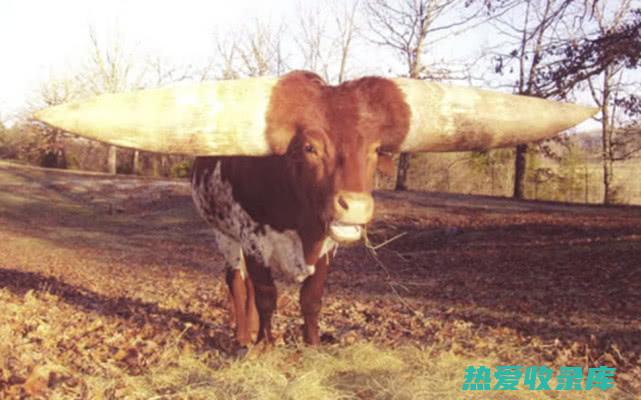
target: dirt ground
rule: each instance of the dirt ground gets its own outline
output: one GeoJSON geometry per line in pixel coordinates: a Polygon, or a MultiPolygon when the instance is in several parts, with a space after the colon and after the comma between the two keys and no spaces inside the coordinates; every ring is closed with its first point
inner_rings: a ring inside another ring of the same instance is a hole
{"type": "MultiPolygon", "coordinates": [[[[616,368],[616,398],[636,398],[641,388],[641,207],[608,207],[571,205],[452,194],[380,192],[376,194],[376,218],[367,233],[375,254],[362,245],[340,250],[331,272],[324,301],[321,326],[325,349],[347,349],[364,341],[383,349],[415,348],[436,358],[448,353],[467,361],[490,358],[504,364],[592,367],[602,365],[616,368]]],[[[0,308],[0,398],[196,398],[170,385],[153,384],[147,395],[132,395],[130,377],[156,375],[167,366],[168,348],[175,349],[173,356],[192,354],[214,372],[238,363],[228,314],[221,258],[216,252],[210,231],[193,210],[188,182],[44,170],[0,162],[0,308]]],[[[278,349],[301,349],[296,285],[278,281],[281,294],[275,324],[278,349]]],[[[450,381],[460,390],[464,366],[457,366],[450,381]]],[[[370,392],[353,391],[353,398],[374,398],[370,392]]],[[[260,398],[246,393],[235,398],[260,398]]],[[[400,395],[380,398],[406,398],[400,395]]]]}

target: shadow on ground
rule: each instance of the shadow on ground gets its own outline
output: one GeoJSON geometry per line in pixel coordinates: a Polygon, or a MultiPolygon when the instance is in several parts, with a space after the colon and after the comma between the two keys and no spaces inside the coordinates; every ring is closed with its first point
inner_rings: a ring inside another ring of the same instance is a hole
{"type": "Polygon", "coordinates": [[[174,309],[161,308],[157,303],[146,302],[127,297],[111,297],[92,291],[80,286],[72,285],[53,277],[31,272],[26,272],[8,268],[0,268],[0,287],[7,289],[16,295],[23,295],[29,291],[45,291],[70,305],[89,313],[120,318],[141,326],[151,323],[155,325],[160,331],[178,322],[178,329],[184,331],[184,338],[195,343],[204,344],[204,348],[216,349],[231,354],[232,348],[229,336],[229,328],[220,323],[216,324],[211,321],[206,321],[199,315],[174,309]],[[184,329],[191,324],[195,329],[184,329]]]}

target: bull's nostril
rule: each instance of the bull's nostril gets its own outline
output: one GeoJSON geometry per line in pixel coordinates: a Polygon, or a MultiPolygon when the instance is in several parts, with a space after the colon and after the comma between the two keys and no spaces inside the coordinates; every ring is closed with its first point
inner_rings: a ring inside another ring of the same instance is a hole
{"type": "Polygon", "coordinates": [[[338,203],[343,209],[348,210],[349,208],[349,207],[348,203],[344,200],[342,196],[339,196],[338,199],[338,203]]]}

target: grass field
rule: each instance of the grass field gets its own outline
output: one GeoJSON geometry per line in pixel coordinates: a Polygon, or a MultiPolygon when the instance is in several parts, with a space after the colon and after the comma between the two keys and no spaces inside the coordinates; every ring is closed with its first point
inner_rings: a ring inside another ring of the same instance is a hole
{"type": "Polygon", "coordinates": [[[322,315],[323,346],[314,350],[300,344],[297,286],[278,280],[280,293],[275,321],[276,348],[269,353],[238,357],[231,331],[221,258],[212,244],[212,235],[193,211],[187,183],[178,181],[50,171],[0,162],[0,398],[5,399],[600,399],[637,399],[641,392],[641,207],[577,206],[545,202],[516,202],[492,197],[422,193],[377,192],[376,221],[368,230],[374,245],[398,237],[378,250],[375,259],[362,245],[340,250],[329,279],[322,315]],[[615,387],[607,391],[531,391],[522,386],[518,391],[463,392],[464,369],[468,366],[532,365],[594,367],[604,365],[616,368],[615,387]]]}

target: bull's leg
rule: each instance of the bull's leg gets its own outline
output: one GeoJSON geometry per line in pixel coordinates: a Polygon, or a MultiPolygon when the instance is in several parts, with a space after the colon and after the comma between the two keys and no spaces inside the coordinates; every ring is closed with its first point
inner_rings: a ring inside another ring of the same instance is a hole
{"type": "Polygon", "coordinates": [[[248,297],[246,281],[250,281],[244,277],[242,272],[238,269],[228,268],[226,272],[226,281],[229,289],[235,322],[235,333],[238,343],[242,346],[247,346],[250,342],[251,339],[249,329],[249,323],[246,308],[248,297]]]}
{"type": "Polygon", "coordinates": [[[236,328],[236,338],[241,346],[246,346],[256,337],[258,330],[258,319],[255,302],[255,297],[253,285],[251,281],[247,276],[247,272],[246,263],[242,251],[239,251],[238,264],[235,268],[228,267],[226,274],[226,281],[229,288],[233,312],[235,318],[236,328]]]}
{"type": "Polygon", "coordinates": [[[322,303],[322,297],[331,259],[328,253],[319,259],[315,265],[315,273],[304,280],[300,293],[300,301],[301,311],[304,319],[303,332],[303,336],[306,343],[312,345],[320,345],[320,338],[318,322],[322,303]]]}
{"type": "Polygon", "coordinates": [[[251,279],[245,279],[246,288],[247,294],[247,300],[245,306],[249,335],[252,340],[256,340],[259,329],[259,316],[257,311],[255,293],[254,287],[251,279]]]}
{"type": "Polygon", "coordinates": [[[252,335],[255,337],[257,330],[257,320],[254,299],[254,290],[247,272],[246,262],[239,242],[220,231],[214,230],[217,246],[224,256],[227,264],[226,275],[226,282],[229,289],[232,312],[235,322],[235,332],[236,338],[241,346],[246,346],[252,341],[252,335]]]}
{"type": "Polygon", "coordinates": [[[274,340],[272,335],[271,326],[271,322],[273,314],[276,308],[277,292],[270,269],[256,262],[256,261],[248,257],[247,262],[247,270],[252,282],[255,295],[255,304],[258,312],[259,320],[259,327],[258,331],[257,342],[265,342],[270,345],[274,340]]]}

